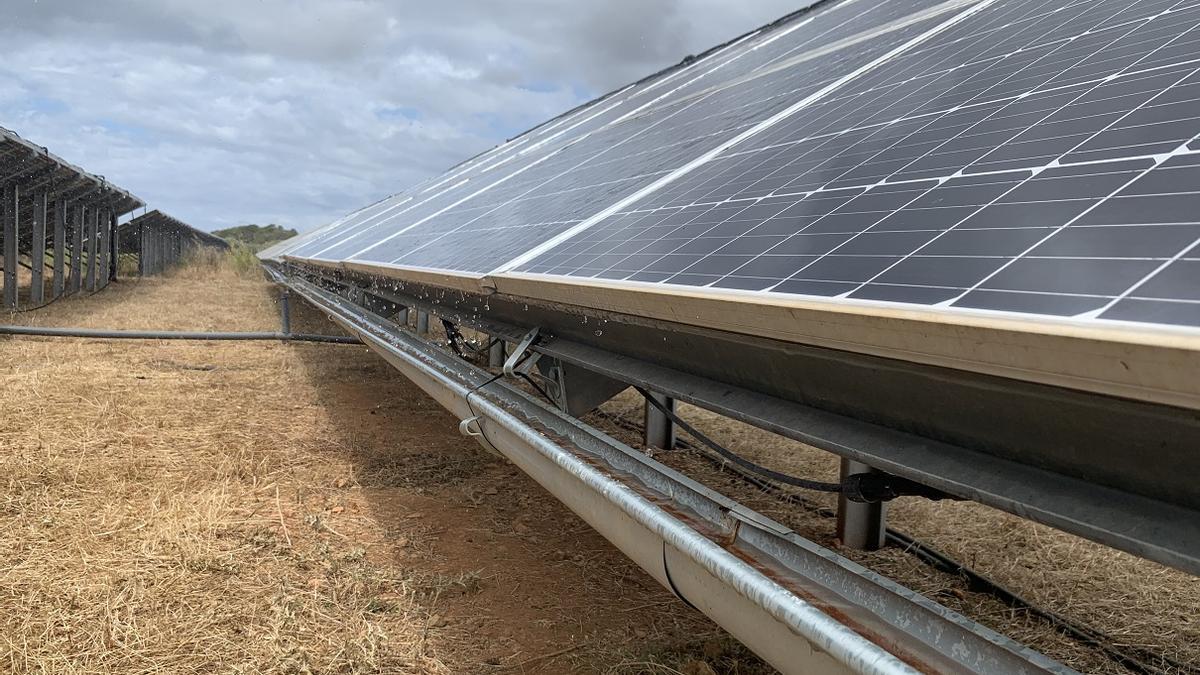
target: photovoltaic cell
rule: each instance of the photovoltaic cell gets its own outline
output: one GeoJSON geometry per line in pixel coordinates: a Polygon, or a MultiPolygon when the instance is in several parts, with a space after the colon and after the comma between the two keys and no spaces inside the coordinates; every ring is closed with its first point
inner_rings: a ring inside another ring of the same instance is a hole
{"type": "Polygon", "coordinates": [[[869,2],[830,2],[695,61],[580,108],[435,178],[271,251],[271,255],[483,274],[515,272],[858,301],[906,303],[955,312],[955,308],[1200,326],[1200,0],[1078,0],[922,1],[869,2]]]}
{"type": "MultiPolygon", "coordinates": [[[[851,71],[930,27],[935,17],[903,26],[853,49],[836,50],[814,59],[809,67],[776,69],[753,80],[707,91],[703,96],[663,102],[647,111],[599,131],[511,181],[350,256],[350,260],[416,267],[486,272],[618,200],[637,191],[672,170],[851,71]]],[[[816,18],[806,28],[821,35],[838,26],[834,17],[816,18]]]]}
{"type": "Polygon", "coordinates": [[[1015,312],[1199,325],[1197,264],[1200,221],[1196,144],[1200,128],[1199,2],[997,2],[923,44],[850,81],[837,91],[517,268],[535,273],[1015,312]]]}
{"type": "MultiPolygon", "coordinates": [[[[727,105],[711,113],[730,92],[712,92],[707,89],[756,67],[769,66],[807,46],[819,47],[846,37],[852,30],[878,28],[903,12],[935,3],[908,0],[883,6],[848,2],[846,9],[837,6],[799,28],[785,27],[729,48],[680,72],[625,93],[627,102],[567,138],[570,142],[505,165],[503,171],[433,198],[420,198],[382,217],[338,227],[331,234],[292,252],[294,256],[334,260],[342,259],[483,271],[591,214],[607,196],[622,196],[698,154],[700,145],[720,143],[719,133],[735,131],[751,122],[736,123],[737,116],[754,120],[790,103],[784,94],[811,82],[811,75],[756,107],[727,105]],[[477,210],[482,203],[498,210],[487,219],[487,229],[500,242],[511,240],[513,246],[481,249],[477,261],[467,254],[479,245],[477,210]],[[649,126],[656,126],[658,139],[639,138],[647,147],[629,157],[612,152],[615,145],[626,142],[649,126]],[[709,114],[680,118],[678,110],[695,107],[700,98],[709,114]],[[653,109],[629,120],[621,117],[649,104],[653,109]],[[701,95],[688,97],[688,87],[699,88],[701,95]],[[573,193],[587,193],[584,199],[569,200],[573,193]],[[658,124],[665,119],[691,125],[658,124]],[[792,40],[776,39],[784,33],[792,40]],[[476,189],[490,180],[485,190],[476,189]]],[[[844,50],[828,59],[835,63],[850,52],[844,50]]],[[[886,40],[873,48],[885,48],[886,40]]]]}

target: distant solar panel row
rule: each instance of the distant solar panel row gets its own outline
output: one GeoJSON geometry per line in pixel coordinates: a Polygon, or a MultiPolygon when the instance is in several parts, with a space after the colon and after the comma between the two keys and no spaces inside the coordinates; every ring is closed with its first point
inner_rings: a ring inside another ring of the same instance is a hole
{"type": "Polygon", "coordinates": [[[787,22],[667,75],[615,94],[476,160],[426,195],[413,191],[365,210],[286,252],[292,257],[483,274],[514,272],[559,279],[599,279],[767,294],[1200,326],[1200,0],[966,1],[954,2],[838,2],[787,22]],[[519,150],[574,124],[578,126],[523,156],[519,150]]]}

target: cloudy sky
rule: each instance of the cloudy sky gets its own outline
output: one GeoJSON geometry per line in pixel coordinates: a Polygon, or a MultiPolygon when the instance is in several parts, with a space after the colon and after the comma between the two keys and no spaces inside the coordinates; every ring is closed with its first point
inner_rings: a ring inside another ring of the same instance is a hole
{"type": "Polygon", "coordinates": [[[792,11],[806,0],[607,0],[603,2],[444,0],[5,0],[0,32],[0,124],[137,194],[150,204],[204,229],[269,221],[306,230],[412,184],[570,107],[792,11]]]}

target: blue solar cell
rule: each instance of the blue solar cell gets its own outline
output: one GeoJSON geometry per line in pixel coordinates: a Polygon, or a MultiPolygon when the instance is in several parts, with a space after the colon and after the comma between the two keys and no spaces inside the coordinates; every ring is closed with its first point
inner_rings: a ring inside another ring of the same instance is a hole
{"type": "MultiPolygon", "coordinates": [[[[1195,142],[1200,131],[1200,70],[1191,48],[1200,37],[1200,5],[1183,3],[1074,2],[1066,6],[1034,0],[993,4],[923,44],[898,55],[680,178],[517,267],[518,272],[615,279],[1038,314],[1114,318],[1163,315],[1154,301],[1195,302],[1188,289],[1199,287],[1186,258],[1200,242],[1200,169],[1195,142]],[[725,218],[695,233],[659,232],[657,237],[621,238],[662,211],[679,218],[705,210],[725,218]],[[603,232],[605,245],[625,257],[575,244],[597,241],[603,232]],[[815,236],[843,237],[827,250],[815,236]],[[625,247],[627,240],[644,244],[638,251],[625,247]]],[[[1189,323],[1198,313],[1188,310],[1166,323],[1189,323]]]]}
{"type": "Polygon", "coordinates": [[[412,190],[362,210],[286,249],[294,257],[460,272],[476,276],[516,272],[928,306],[1200,326],[1200,62],[1200,3],[1168,0],[1011,0],[1003,2],[833,2],[562,117],[412,190]]]}

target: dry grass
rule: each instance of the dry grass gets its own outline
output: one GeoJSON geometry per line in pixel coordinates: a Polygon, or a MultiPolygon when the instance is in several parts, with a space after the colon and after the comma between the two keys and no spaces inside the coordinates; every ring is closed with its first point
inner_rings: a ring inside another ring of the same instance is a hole
{"type": "MultiPolygon", "coordinates": [[[[337,440],[322,432],[321,413],[288,390],[305,347],[232,343],[215,350],[197,344],[30,340],[0,341],[0,385],[9,393],[0,430],[0,668],[19,672],[310,672],[445,671],[427,652],[420,637],[427,614],[417,597],[421,574],[377,561],[319,528],[322,492],[349,481],[353,467],[329,451],[337,440]],[[290,428],[285,418],[306,413],[318,419],[290,428]]],[[[165,279],[126,283],[120,292],[140,294],[139,303],[66,301],[52,313],[24,315],[25,320],[100,326],[257,329],[274,311],[263,289],[208,261],[165,279]],[[219,293],[196,296],[189,281],[217,284],[219,293]]]]}
{"type": "MultiPolygon", "coordinates": [[[[440,408],[363,347],[232,342],[205,343],[0,338],[0,384],[8,394],[0,426],[0,673],[267,672],[304,673],[664,673],[713,666],[720,672],[766,673],[771,671],[712,624],[682,605],[514,468],[464,440],[440,408]]],[[[46,325],[126,328],[260,330],[276,327],[275,292],[256,269],[243,269],[228,258],[203,258],[159,278],[127,279],[92,297],[66,300],[7,320],[46,325]]],[[[332,323],[295,305],[293,326],[312,333],[334,331],[332,323]]]]}

